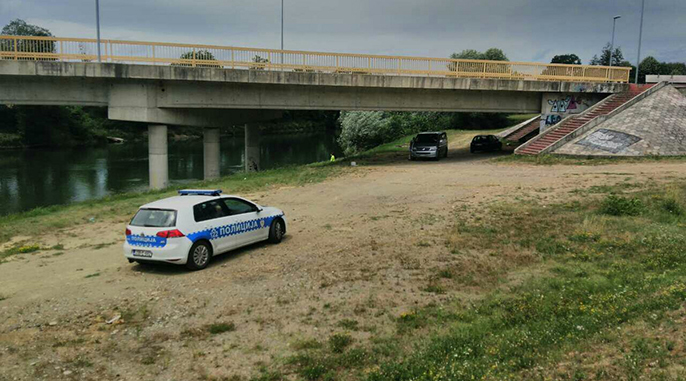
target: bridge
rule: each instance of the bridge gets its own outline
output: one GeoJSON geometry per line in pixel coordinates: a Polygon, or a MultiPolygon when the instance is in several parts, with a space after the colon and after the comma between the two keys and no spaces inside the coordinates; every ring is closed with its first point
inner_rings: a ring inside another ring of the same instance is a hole
{"type": "MultiPolygon", "coordinates": [[[[514,62],[313,52],[203,45],[107,40],[100,40],[101,62],[97,59],[97,40],[49,37],[0,36],[0,104],[81,105],[108,107],[109,119],[147,123],[149,127],[150,179],[152,189],[167,186],[167,124],[204,127],[205,157],[205,178],[213,178],[219,175],[219,127],[250,123],[278,118],[283,110],[364,110],[538,113],[558,99],[584,99],[587,107],[614,93],[625,91],[628,86],[630,68],[514,62]]],[[[254,128],[246,125],[246,165],[259,167],[259,136],[254,128]]]]}

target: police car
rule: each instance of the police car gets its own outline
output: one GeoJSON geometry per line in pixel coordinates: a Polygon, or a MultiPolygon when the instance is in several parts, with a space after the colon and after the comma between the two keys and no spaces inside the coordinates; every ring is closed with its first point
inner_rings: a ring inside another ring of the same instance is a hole
{"type": "Polygon", "coordinates": [[[271,207],[264,207],[240,197],[223,195],[221,190],[181,190],[177,196],[156,201],[142,206],[126,228],[126,240],[123,246],[125,257],[131,262],[147,263],[164,262],[185,265],[193,271],[206,268],[213,256],[260,241],[280,243],[286,232],[286,223],[283,210],[271,207]]]}

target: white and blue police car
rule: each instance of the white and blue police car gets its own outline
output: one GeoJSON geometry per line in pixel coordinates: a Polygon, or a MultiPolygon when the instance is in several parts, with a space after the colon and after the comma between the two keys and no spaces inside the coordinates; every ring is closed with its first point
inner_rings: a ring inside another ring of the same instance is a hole
{"type": "Polygon", "coordinates": [[[286,223],[283,210],[271,207],[264,207],[238,196],[222,195],[222,190],[181,190],[177,196],[160,200],[141,206],[126,228],[126,240],[123,247],[125,257],[131,262],[148,263],[162,262],[186,265],[191,271],[206,268],[213,256],[257,242],[267,240],[273,243],[280,243],[286,232],[286,223]]]}

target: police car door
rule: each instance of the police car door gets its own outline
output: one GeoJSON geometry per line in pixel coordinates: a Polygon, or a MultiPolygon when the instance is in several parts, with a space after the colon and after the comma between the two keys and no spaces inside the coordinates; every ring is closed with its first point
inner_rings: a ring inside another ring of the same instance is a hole
{"type": "Polygon", "coordinates": [[[222,198],[229,210],[232,227],[231,228],[232,247],[243,246],[260,240],[259,236],[262,226],[260,226],[260,220],[257,215],[258,211],[256,205],[243,200],[235,198],[222,198]]]}
{"type": "Polygon", "coordinates": [[[223,226],[228,224],[229,215],[229,211],[225,204],[219,199],[215,199],[198,204],[193,207],[194,217],[197,225],[196,228],[198,232],[205,232],[203,236],[211,241],[214,253],[218,254],[228,250],[227,243],[228,243],[220,233],[223,226]]]}

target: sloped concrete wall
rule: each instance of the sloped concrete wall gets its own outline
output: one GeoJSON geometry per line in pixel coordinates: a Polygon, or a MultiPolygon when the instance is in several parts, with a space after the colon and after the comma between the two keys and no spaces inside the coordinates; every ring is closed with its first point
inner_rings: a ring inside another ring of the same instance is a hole
{"type": "Polygon", "coordinates": [[[654,155],[665,156],[686,155],[686,97],[672,86],[668,85],[614,117],[602,123],[553,152],[559,154],[585,156],[645,156],[654,155]]]}

